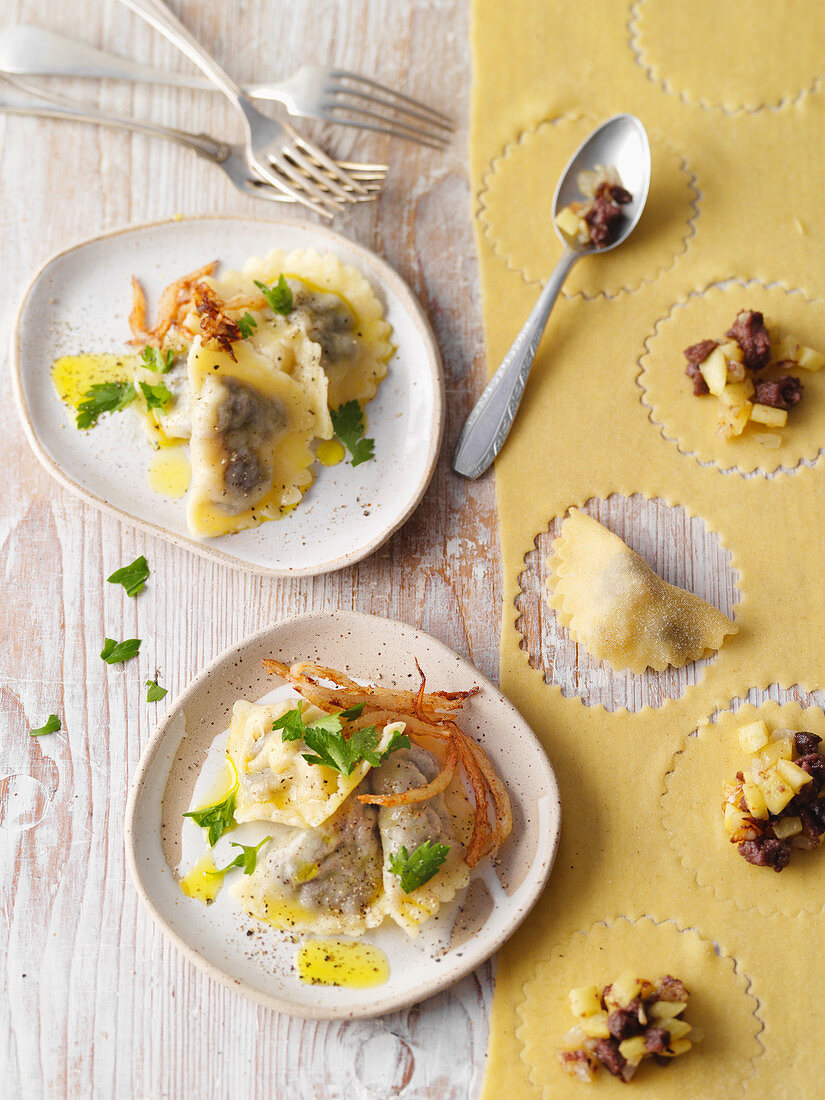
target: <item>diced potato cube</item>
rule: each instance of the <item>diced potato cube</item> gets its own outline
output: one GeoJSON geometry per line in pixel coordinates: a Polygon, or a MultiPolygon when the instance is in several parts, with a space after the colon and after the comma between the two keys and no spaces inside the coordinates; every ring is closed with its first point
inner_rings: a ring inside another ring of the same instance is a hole
{"type": "Polygon", "coordinates": [[[718,396],[720,401],[729,407],[733,407],[742,404],[754,393],[755,388],[750,378],[745,380],[736,382],[728,382],[718,396]]]}
{"type": "Polygon", "coordinates": [[[737,830],[747,826],[747,818],[745,814],[742,810],[730,803],[725,804],[724,825],[728,834],[732,834],[737,830]]]}
{"type": "Polygon", "coordinates": [[[776,765],[776,770],[781,777],[797,792],[805,785],[813,780],[811,776],[805,769],[800,767],[795,763],[786,759],[780,759],[776,765]]]}
{"type": "Polygon", "coordinates": [[[602,1008],[598,989],[594,986],[576,988],[571,990],[568,996],[568,1001],[572,1014],[577,1017],[582,1017],[601,1012],[602,1008]]]}
{"type": "Polygon", "coordinates": [[[739,362],[743,362],[744,356],[743,352],[739,344],[734,341],[720,345],[718,350],[729,360],[739,362]]]}
{"type": "Polygon", "coordinates": [[[819,371],[825,364],[825,355],[810,348],[805,346],[799,345],[797,350],[796,361],[799,367],[812,371],[819,371]]]}
{"type": "Polygon", "coordinates": [[[686,1038],[680,1038],[672,1041],[670,1045],[670,1051],[674,1057],[688,1052],[691,1049],[692,1045],[691,1041],[686,1038]]]}
{"type": "Polygon", "coordinates": [[[561,231],[566,235],[572,237],[576,236],[580,227],[580,220],[576,213],[569,206],[563,208],[556,217],[556,224],[561,231]]]}
{"type": "Polygon", "coordinates": [[[778,434],[762,432],[755,432],[750,435],[754,441],[769,449],[778,449],[782,443],[782,437],[778,434]]]}
{"type": "Polygon", "coordinates": [[[665,1001],[658,1001],[649,1006],[648,1012],[652,1021],[661,1021],[670,1020],[678,1016],[687,1006],[687,1001],[682,1002],[676,1001],[671,1002],[665,1001]]]}
{"type": "Polygon", "coordinates": [[[777,839],[787,839],[802,832],[802,822],[800,817],[789,817],[783,818],[773,824],[773,830],[777,839]]]}
{"type": "Polygon", "coordinates": [[[609,991],[605,996],[605,1002],[608,1009],[626,1007],[637,997],[641,989],[641,983],[632,970],[626,970],[612,984],[609,991]]]}
{"type": "Polygon", "coordinates": [[[762,769],[773,767],[779,759],[792,760],[793,754],[793,744],[790,740],[784,739],[771,742],[759,752],[759,759],[762,769]]]}
{"type": "Polygon", "coordinates": [[[790,335],[784,335],[777,340],[771,340],[775,360],[780,361],[789,359],[797,361],[800,345],[797,339],[790,335]]]}
{"type": "Polygon", "coordinates": [[[793,741],[795,736],[795,731],[786,728],[778,727],[773,730],[770,736],[770,741],[777,741],[788,740],[793,741]]]}
{"type": "Polygon", "coordinates": [[[737,734],[740,746],[744,752],[749,753],[757,752],[769,743],[770,738],[765,723],[761,720],[757,720],[751,723],[739,727],[737,734]]]}
{"type": "Polygon", "coordinates": [[[670,1021],[666,1026],[670,1034],[671,1040],[671,1047],[674,1040],[686,1037],[691,1031],[691,1026],[686,1020],[676,1018],[670,1021]]]}
{"type": "Polygon", "coordinates": [[[629,1062],[637,1064],[642,1060],[647,1052],[644,1035],[638,1035],[622,1041],[619,1045],[619,1051],[624,1058],[629,1062]]]}
{"type": "Polygon", "coordinates": [[[758,780],[758,784],[764,795],[767,808],[771,814],[779,814],[787,805],[795,795],[793,787],[784,780],[774,768],[761,774],[758,780]]]}
{"type": "Polygon", "coordinates": [[[757,403],[754,404],[750,413],[750,419],[755,422],[767,425],[773,427],[785,427],[787,420],[787,410],[775,408],[757,403]]]}
{"type": "Polygon", "coordinates": [[[738,405],[730,407],[720,403],[720,411],[718,421],[718,431],[723,438],[730,439],[742,434],[749,420],[753,406],[749,401],[745,401],[738,405]]]}
{"type": "Polygon", "coordinates": [[[610,1038],[610,1033],[607,1022],[608,1018],[608,1013],[600,1010],[600,1012],[581,1018],[580,1026],[585,1035],[591,1038],[610,1038]]]}
{"type": "Polygon", "coordinates": [[[747,780],[743,783],[743,792],[745,800],[750,816],[757,819],[766,820],[769,815],[764,795],[760,788],[753,781],[747,780]]]}
{"type": "Polygon", "coordinates": [[[711,394],[717,395],[721,393],[727,382],[727,361],[721,349],[716,347],[700,365],[698,366],[711,394]]]}

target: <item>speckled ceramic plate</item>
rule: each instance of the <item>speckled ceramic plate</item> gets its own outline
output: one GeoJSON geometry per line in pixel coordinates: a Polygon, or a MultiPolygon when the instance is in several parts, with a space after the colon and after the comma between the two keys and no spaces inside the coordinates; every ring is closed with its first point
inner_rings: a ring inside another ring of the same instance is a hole
{"type": "Polygon", "coordinates": [[[314,575],[338,569],[370,554],[406,521],[419,502],[433,473],[441,441],[444,413],[440,358],[430,326],[409,288],[387,264],[368,250],[327,229],[299,223],[227,218],[196,218],[128,228],[89,240],[53,257],[34,278],[22,301],[12,345],[14,390],[25,429],[38,458],[55,478],[92,504],[150,532],[235,567],[276,576],[314,575]],[[250,256],[264,256],[273,248],[310,248],[331,253],[363,273],[382,302],[396,348],[387,376],[367,409],[368,431],[375,440],[376,460],[352,468],[348,463],[321,469],[300,506],[277,522],[216,539],[199,542],[187,532],[184,501],[165,498],[150,490],[146,475],[153,452],[132,412],[104,417],[92,431],[77,432],[71,411],[58,398],[50,379],[51,363],[62,354],[127,351],[131,276],[139,275],[152,303],[173,278],[218,257],[224,270],[241,267],[250,256]]]}
{"type": "Polygon", "coordinates": [[[170,707],[146,749],[130,790],[126,814],[127,859],[137,891],[160,928],[191,960],[221,982],[270,1007],[308,1018],[350,1018],[374,1016],[412,1004],[453,984],[484,961],[513,933],[540,895],[551,870],[560,830],[560,804],[554,773],[536,737],[511,704],[465,660],[425,632],[392,620],[337,610],[310,614],[267,628],[221,654],[170,707]],[[381,986],[361,990],[301,983],[294,969],[295,939],[247,916],[226,886],[211,906],[183,895],[178,884],[178,872],[189,867],[182,813],[190,807],[208,768],[222,751],[234,701],[267,699],[280,682],[263,671],[262,659],[311,660],[347,671],[351,676],[403,688],[417,687],[416,657],[433,689],[460,690],[477,684],[481,690],[464,705],[460,725],[482,744],[511,794],[515,826],[494,867],[486,859],[476,868],[466,893],[455,904],[448,931],[439,948],[419,946],[388,921],[362,938],[382,948],[390,960],[390,978],[381,986]]]}

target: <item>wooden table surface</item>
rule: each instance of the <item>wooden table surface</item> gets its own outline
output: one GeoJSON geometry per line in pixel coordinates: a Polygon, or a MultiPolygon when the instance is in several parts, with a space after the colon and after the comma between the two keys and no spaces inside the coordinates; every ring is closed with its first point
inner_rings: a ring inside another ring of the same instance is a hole
{"type": "MultiPolygon", "coordinates": [[[[145,702],[141,683],[155,668],[173,696],[219,651],[265,624],[311,609],[353,608],[399,619],[431,631],[496,679],[500,594],[492,480],[471,484],[450,473],[448,457],[484,370],[466,152],[470,69],[467,4],[462,0],[304,0],[289,5],[275,0],[173,0],[174,11],[237,77],[259,81],[283,77],[308,60],[335,64],[376,77],[451,113],[460,127],[445,154],[349,130],[309,129],[341,157],[385,160],[392,166],[384,196],[374,207],[360,207],[335,220],[337,229],[379,253],[408,281],[430,316],[444,359],[448,415],[442,459],[424,501],[405,528],[370,560],[325,577],[280,581],[239,574],[107,518],[60,487],[40,467],[25,440],[6,383],[0,449],[4,477],[0,595],[4,626],[0,665],[4,733],[0,760],[0,919],[3,929],[0,1076],[3,1097],[270,1097],[303,1100],[395,1096],[451,1100],[479,1093],[492,985],[491,964],[423,1005],[376,1020],[349,1024],[305,1022],[258,1007],[199,973],[154,928],[125,875],[122,826],[126,790],[160,708],[145,702]],[[152,669],[141,660],[112,669],[97,658],[104,631],[110,636],[151,638],[152,669]],[[144,552],[154,579],[138,602],[121,599],[104,577],[144,552]],[[63,719],[63,733],[39,740],[27,735],[53,711],[63,719]]],[[[0,301],[5,347],[23,289],[51,253],[108,228],[184,214],[264,215],[269,208],[240,196],[216,169],[171,144],[72,123],[0,117],[0,259],[4,288],[0,301]]],[[[172,47],[114,0],[3,0],[1,22],[45,25],[157,66],[187,69],[172,47]]],[[[238,134],[230,109],[217,95],[119,84],[71,82],[60,87],[110,110],[225,136],[238,134]]]]}

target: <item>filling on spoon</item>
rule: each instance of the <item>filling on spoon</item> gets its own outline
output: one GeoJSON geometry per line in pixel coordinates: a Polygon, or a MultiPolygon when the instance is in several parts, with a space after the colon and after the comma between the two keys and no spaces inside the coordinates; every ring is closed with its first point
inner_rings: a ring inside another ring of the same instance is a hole
{"type": "Polygon", "coordinates": [[[594,169],[581,172],[577,177],[577,188],[586,197],[586,201],[574,201],[560,211],[555,220],[558,227],[567,238],[580,244],[591,244],[598,249],[606,248],[617,240],[623,215],[622,207],[631,202],[633,196],[622,184],[617,171],[613,166],[596,165],[594,169]]]}

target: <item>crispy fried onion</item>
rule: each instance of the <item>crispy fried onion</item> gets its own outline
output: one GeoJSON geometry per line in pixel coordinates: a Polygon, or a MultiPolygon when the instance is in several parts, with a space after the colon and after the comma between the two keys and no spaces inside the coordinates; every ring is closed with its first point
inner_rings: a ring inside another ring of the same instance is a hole
{"type": "Polygon", "coordinates": [[[496,851],[512,830],[512,817],[509,796],[482,747],[461,731],[452,718],[466,700],[479,690],[427,693],[425,677],[416,660],[422,683],[416,692],[360,685],[343,673],[311,662],[297,662],[290,666],[276,660],[263,660],[264,668],[292,684],[303,698],[328,714],[363,703],[364,708],[357,720],[358,725],[374,725],[380,728],[392,722],[404,722],[411,738],[440,742],[444,756],[444,763],[435,778],[424,786],[390,795],[358,795],[362,803],[383,806],[409,805],[424,801],[444,791],[452,781],[460,764],[472,790],[474,805],[473,829],[464,856],[465,863],[472,868],[486,855],[496,851]]]}
{"type": "Polygon", "coordinates": [[[147,320],[147,302],[142,286],[136,278],[132,276],[132,307],[129,317],[129,324],[133,335],[132,344],[161,347],[172,329],[182,330],[187,341],[191,340],[191,334],[183,328],[183,322],[192,305],[194,287],[201,279],[212,274],[219,261],[213,261],[169,284],[162,293],[158,306],[158,319],[154,328],[149,327],[147,320]]]}
{"type": "Polygon", "coordinates": [[[232,344],[242,338],[241,330],[237,323],[224,313],[224,301],[204,283],[198,281],[193,288],[193,301],[199,317],[200,327],[206,342],[216,344],[229,355],[233,361],[237,361],[232,344]]]}

